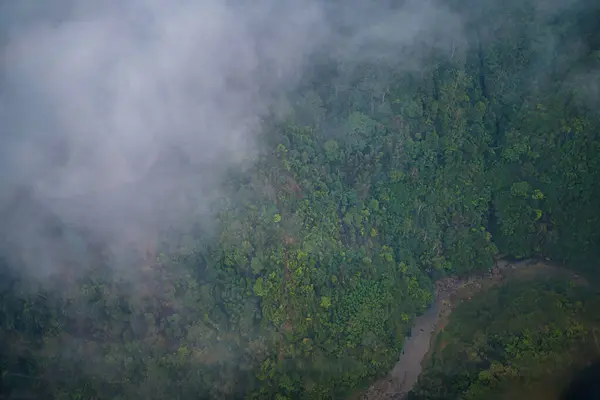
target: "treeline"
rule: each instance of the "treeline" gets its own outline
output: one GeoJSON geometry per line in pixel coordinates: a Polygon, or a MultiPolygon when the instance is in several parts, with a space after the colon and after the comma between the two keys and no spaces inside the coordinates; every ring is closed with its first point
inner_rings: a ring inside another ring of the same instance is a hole
{"type": "Polygon", "coordinates": [[[431,304],[433,280],[446,274],[463,274],[490,267],[498,251],[516,257],[545,256],[573,265],[591,267],[599,255],[600,127],[592,90],[599,66],[600,35],[595,24],[600,14],[591,2],[580,2],[557,13],[546,13],[537,2],[454,4],[465,20],[467,45],[447,54],[431,51],[418,71],[396,70],[392,65],[364,60],[324,60],[293,97],[293,108],[285,118],[267,121],[263,138],[266,150],[247,171],[227,176],[215,221],[207,231],[192,222],[185,232],[171,232],[133,282],[109,272],[110,257],[101,256],[87,273],[64,277],[68,291],[28,291],[13,268],[4,268],[0,301],[2,396],[8,398],[102,399],[227,398],[342,398],[388,370],[397,358],[413,317],[431,304]]]}

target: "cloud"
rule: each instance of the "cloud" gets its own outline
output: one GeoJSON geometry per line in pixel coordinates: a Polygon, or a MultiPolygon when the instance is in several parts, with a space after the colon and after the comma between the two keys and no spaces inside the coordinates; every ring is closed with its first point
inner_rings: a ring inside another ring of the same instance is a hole
{"type": "MultiPolygon", "coordinates": [[[[437,1],[406,1],[401,7],[385,0],[375,5],[358,2],[341,3],[305,0],[260,0],[252,2],[209,0],[176,0],[168,2],[155,0],[87,1],[57,0],[50,2],[0,2],[1,58],[0,116],[3,126],[0,154],[0,209],[9,221],[2,230],[11,252],[27,258],[26,264],[37,270],[47,271],[60,262],[46,255],[64,253],[65,245],[45,228],[52,214],[64,224],[80,227],[122,249],[152,241],[160,227],[182,225],[196,215],[208,213],[209,203],[217,197],[220,179],[227,168],[241,168],[261,150],[257,138],[263,119],[273,107],[282,107],[287,94],[295,88],[317,50],[340,61],[344,70],[365,62],[393,68],[417,70],[430,49],[452,55],[462,39],[461,19],[437,1]]],[[[344,72],[340,78],[353,84],[344,72]]]]}
{"type": "Polygon", "coordinates": [[[364,4],[355,4],[344,9],[336,19],[337,23],[345,34],[338,45],[339,57],[345,61],[370,61],[407,70],[417,71],[422,68],[426,57],[434,54],[451,56],[459,47],[465,45],[463,20],[460,15],[442,2],[433,0],[409,0],[396,4],[386,1],[364,4]]]}
{"type": "Polygon", "coordinates": [[[253,157],[257,150],[256,137],[263,117],[277,96],[292,88],[300,75],[306,58],[325,32],[320,8],[310,1],[281,1],[261,0],[250,5],[213,0],[185,1],[124,0],[118,1],[52,2],[53,8],[42,3],[20,2],[3,5],[5,45],[2,50],[3,87],[0,96],[3,123],[0,185],[2,209],[15,204],[22,210],[11,226],[14,231],[4,233],[14,239],[23,254],[30,252],[35,233],[41,229],[42,220],[26,209],[44,207],[60,218],[113,237],[117,241],[164,223],[174,223],[185,218],[193,202],[201,203],[210,198],[223,171],[253,157]],[[25,187],[36,204],[15,200],[25,187]],[[172,202],[168,220],[159,212],[172,202]],[[24,235],[23,226],[31,226],[24,235]]]}

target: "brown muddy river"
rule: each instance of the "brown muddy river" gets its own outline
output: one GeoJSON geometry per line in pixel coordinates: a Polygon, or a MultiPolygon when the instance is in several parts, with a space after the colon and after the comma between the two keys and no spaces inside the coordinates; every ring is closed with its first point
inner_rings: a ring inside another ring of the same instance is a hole
{"type": "MultiPolygon", "coordinates": [[[[550,270],[565,273],[561,268],[552,266],[538,261],[526,260],[512,263],[505,260],[498,260],[490,272],[485,274],[475,275],[462,279],[454,277],[444,278],[436,283],[436,299],[432,306],[422,315],[414,319],[411,335],[405,338],[403,351],[394,367],[387,376],[377,381],[357,398],[365,400],[403,399],[416,383],[428,356],[432,344],[441,325],[445,324],[454,307],[461,302],[470,299],[472,295],[500,284],[516,273],[525,276],[530,272],[534,274],[541,270],[550,270]]],[[[576,278],[580,277],[569,273],[576,278]]]]}

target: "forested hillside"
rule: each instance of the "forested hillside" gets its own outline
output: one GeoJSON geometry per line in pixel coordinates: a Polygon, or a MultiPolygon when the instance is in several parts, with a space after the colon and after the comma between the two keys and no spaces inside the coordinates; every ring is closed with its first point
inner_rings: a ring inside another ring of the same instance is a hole
{"type": "MultiPolygon", "coordinates": [[[[415,399],[558,399],[572,377],[577,375],[582,366],[600,355],[596,333],[600,320],[596,311],[600,296],[584,286],[562,281],[555,278],[537,282],[529,280],[513,282],[459,306],[452,316],[451,322],[437,340],[436,355],[409,397],[415,399]]],[[[577,398],[594,399],[592,386],[577,398]]]]}
{"type": "MultiPolygon", "coordinates": [[[[190,214],[184,225],[163,227],[127,259],[128,267],[112,268],[116,257],[105,243],[74,226],[49,217],[46,229],[63,242],[65,268],[39,284],[11,253],[11,245],[3,243],[4,259],[0,284],[0,398],[97,399],[188,399],[203,398],[296,399],[345,398],[388,371],[397,359],[413,318],[432,303],[434,281],[442,276],[487,270],[498,253],[517,258],[546,257],[577,269],[593,280],[600,252],[600,84],[600,4],[593,1],[448,1],[443,5],[461,18],[462,35],[442,51],[432,43],[419,44],[416,67],[393,57],[349,57],[326,49],[318,53],[292,93],[261,122],[260,151],[244,168],[229,168],[210,204],[211,216],[190,214]]],[[[4,213],[5,231],[30,215],[19,210],[36,201],[24,194],[4,213]]],[[[552,290],[535,286],[542,296],[556,296],[552,290]]],[[[481,382],[470,391],[484,390],[481,382]]]]}

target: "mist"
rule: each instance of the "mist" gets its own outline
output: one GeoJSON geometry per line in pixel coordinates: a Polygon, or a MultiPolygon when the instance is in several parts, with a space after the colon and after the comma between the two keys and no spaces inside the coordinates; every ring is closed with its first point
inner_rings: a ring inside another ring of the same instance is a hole
{"type": "Polygon", "coordinates": [[[511,1],[439,0],[381,0],[376,2],[327,0],[174,0],[0,1],[0,398],[253,398],[308,399],[413,394],[418,398],[487,398],[536,376],[584,365],[597,350],[599,296],[593,292],[600,252],[600,176],[598,96],[599,6],[592,0],[511,1]],[[406,340],[409,331],[424,340],[406,340]]]}
{"type": "Polygon", "coordinates": [[[194,1],[159,2],[130,0],[122,2],[82,2],[59,1],[44,4],[29,2],[3,3],[2,84],[0,102],[4,144],[1,156],[0,207],[8,219],[4,231],[10,255],[19,259],[33,275],[52,273],[62,254],[70,251],[54,235],[42,233],[50,215],[67,225],[86,230],[110,245],[117,254],[155,241],[157,231],[166,226],[177,228],[194,217],[210,224],[210,204],[219,197],[219,181],[228,169],[244,170],[262,150],[258,138],[265,117],[286,98],[303,76],[310,58],[318,51],[351,66],[366,61],[418,71],[424,49],[453,53],[462,34],[459,18],[435,2],[407,2],[402,8],[385,3],[366,7],[357,3],[339,5],[291,0],[280,2],[266,0],[248,5],[240,2],[194,1]]]}
{"type": "Polygon", "coordinates": [[[165,224],[178,225],[195,209],[201,214],[215,194],[221,174],[228,168],[241,165],[258,154],[256,135],[274,98],[292,88],[302,70],[306,55],[323,39],[323,14],[315,3],[262,1],[251,6],[233,2],[205,1],[182,1],[168,2],[131,0],[123,2],[52,2],[52,6],[32,2],[4,3],[2,7],[6,43],[2,51],[2,87],[0,102],[3,126],[1,209],[16,201],[21,211],[8,233],[15,251],[27,258],[24,264],[41,272],[53,264],[44,253],[52,246],[51,239],[39,233],[44,224],[35,208],[41,207],[64,222],[90,229],[113,243],[129,243],[165,224]],[[26,204],[14,197],[26,190],[32,203],[26,204]]]}

